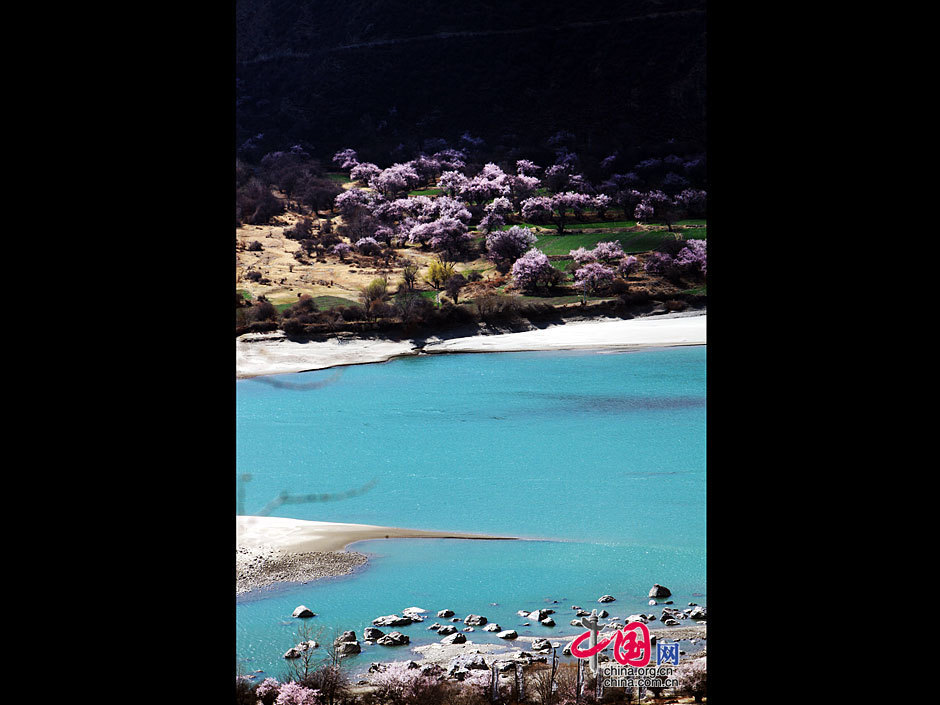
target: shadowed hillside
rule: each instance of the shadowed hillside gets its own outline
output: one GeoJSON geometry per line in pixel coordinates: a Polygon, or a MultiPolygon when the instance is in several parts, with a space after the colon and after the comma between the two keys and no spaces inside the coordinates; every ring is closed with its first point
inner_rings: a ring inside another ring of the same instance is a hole
{"type": "Polygon", "coordinates": [[[239,145],[260,132],[259,153],[300,141],[323,160],[345,146],[357,148],[360,158],[384,164],[412,157],[428,140],[441,139],[454,145],[464,132],[486,141],[486,149],[511,158],[513,149],[536,156],[559,131],[573,133],[566,145],[583,155],[602,158],[618,149],[625,158],[633,148],[674,139],[683,144],[705,144],[705,4],[703,0],[573,1],[560,6],[536,1],[447,3],[425,0],[317,0],[238,0],[236,7],[236,140],[239,145]]]}

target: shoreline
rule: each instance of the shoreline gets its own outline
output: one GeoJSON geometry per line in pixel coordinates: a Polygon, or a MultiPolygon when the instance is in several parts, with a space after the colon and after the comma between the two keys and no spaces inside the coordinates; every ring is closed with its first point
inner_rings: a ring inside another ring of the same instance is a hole
{"type": "Polygon", "coordinates": [[[624,319],[604,317],[579,320],[516,332],[492,332],[479,328],[476,333],[440,337],[434,336],[421,340],[410,339],[397,341],[385,338],[333,338],[323,341],[298,342],[289,340],[282,332],[243,335],[236,338],[236,379],[244,379],[319,370],[352,365],[386,362],[399,357],[433,354],[582,350],[635,350],[643,348],[706,345],[707,313],[696,311],[624,319]]]}
{"type": "Polygon", "coordinates": [[[511,537],[359,524],[299,520],[279,517],[253,516],[236,516],[236,595],[288,582],[307,582],[318,579],[346,575],[367,563],[367,555],[345,549],[357,541],[388,538],[425,538],[483,540],[519,540],[518,537],[511,537]]]}

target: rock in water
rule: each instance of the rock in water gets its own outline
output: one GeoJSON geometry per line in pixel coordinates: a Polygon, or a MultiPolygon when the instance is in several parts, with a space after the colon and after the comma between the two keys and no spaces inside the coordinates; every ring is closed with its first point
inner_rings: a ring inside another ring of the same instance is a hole
{"type": "Polygon", "coordinates": [[[506,630],[497,634],[498,637],[504,639],[514,639],[518,637],[517,631],[513,630],[506,630]]]}
{"type": "Polygon", "coordinates": [[[374,641],[384,636],[384,633],[380,630],[374,627],[368,627],[364,629],[363,635],[366,640],[374,641]]]}
{"type": "Polygon", "coordinates": [[[540,622],[546,618],[553,613],[553,610],[539,609],[525,615],[528,618],[540,622]]]}
{"type": "Polygon", "coordinates": [[[300,605],[292,612],[292,617],[297,618],[307,618],[316,616],[315,613],[304,605],[300,605]]]}
{"type": "Polygon", "coordinates": [[[483,630],[489,632],[496,632],[501,631],[500,626],[496,623],[489,623],[483,627],[483,630]]]}
{"type": "Polygon", "coordinates": [[[377,645],[390,646],[396,646],[409,644],[411,638],[396,631],[383,636],[376,641],[377,645]]]}
{"type": "Polygon", "coordinates": [[[452,625],[446,625],[438,629],[438,634],[446,636],[457,632],[457,628],[452,625]]]}
{"type": "Polygon", "coordinates": [[[667,588],[659,584],[654,584],[649,593],[648,597],[653,598],[663,597],[667,597],[671,596],[671,591],[667,588]]]}
{"type": "Polygon", "coordinates": [[[459,644],[467,642],[467,637],[462,632],[456,632],[448,636],[441,640],[441,644],[459,644]]]}
{"type": "Polygon", "coordinates": [[[617,599],[610,595],[603,595],[602,597],[598,599],[598,602],[602,603],[606,603],[614,601],[617,599]]]}
{"type": "Polygon", "coordinates": [[[337,652],[339,656],[344,656],[361,653],[361,647],[358,641],[345,641],[347,642],[342,642],[337,645],[337,652]]]}
{"type": "Polygon", "coordinates": [[[437,617],[442,618],[446,618],[453,617],[455,613],[449,609],[444,609],[437,612],[437,617]]]}
{"type": "Polygon", "coordinates": [[[378,626],[406,626],[412,623],[413,620],[407,616],[392,615],[382,616],[373,620],[373,625],[378,626]]]}
{"type": "Polygon", "coordinates": [[[338,645],[342,643],[353,642],[357,642],[355,631],[344,631],[340,636],[335,639],[334,644],[338,645]]]}
{"type": "Polygon", "coordinates": [[[487,618],[483,616],[471,614],[464,619],[464,623],[469,626],[481,626],[487,623],[487,618]]]}

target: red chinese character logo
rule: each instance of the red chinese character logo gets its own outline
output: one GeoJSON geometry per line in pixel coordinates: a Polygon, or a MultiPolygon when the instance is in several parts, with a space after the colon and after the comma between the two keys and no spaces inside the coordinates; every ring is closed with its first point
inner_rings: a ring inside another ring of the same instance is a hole
{"type": "Polygon", "coordinates": [[[614,658],[621,664],[636,667],[646,667],[651,659],[650,633],[646,625],[640,622],[631,622],[621,630],[617,632],[614,644],[614,658]],[[640,630],[641,634],[639,642],[636,629],[640,630]]]}
{"type": "Polygon", "coordinates": [[[604,650],[612,641],[614,645],[614,656],[618,663],[629,666],[638,667],[644,667],[648,665],[651,659],[651,651],[650,634],[646,625],[640,622],[632,622],[610,637],[591,645],[586,649],[580,649],[581,644],[592,637],[592,632],[588,631],[576,638],[571,645],[571,653],[578,658],[589,658],[604,650]],[[640,631],[639,637],[636,630],[640,631]]]}

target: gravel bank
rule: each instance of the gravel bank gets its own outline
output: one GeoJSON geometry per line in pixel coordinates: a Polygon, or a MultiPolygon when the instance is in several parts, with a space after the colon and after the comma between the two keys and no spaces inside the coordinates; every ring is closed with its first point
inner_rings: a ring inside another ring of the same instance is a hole
{"type": "Polygon", "coordinates": [[[362,553],[333,551],[319,552],[289,552],[268,546],[256,546],[250,547],[238,546],[236,550],[236,594],[243,594],[252,590],[262,589],[281,582],[306,582],[317,579],[345,575],[367,562],[367,557],[362,553]]]}

